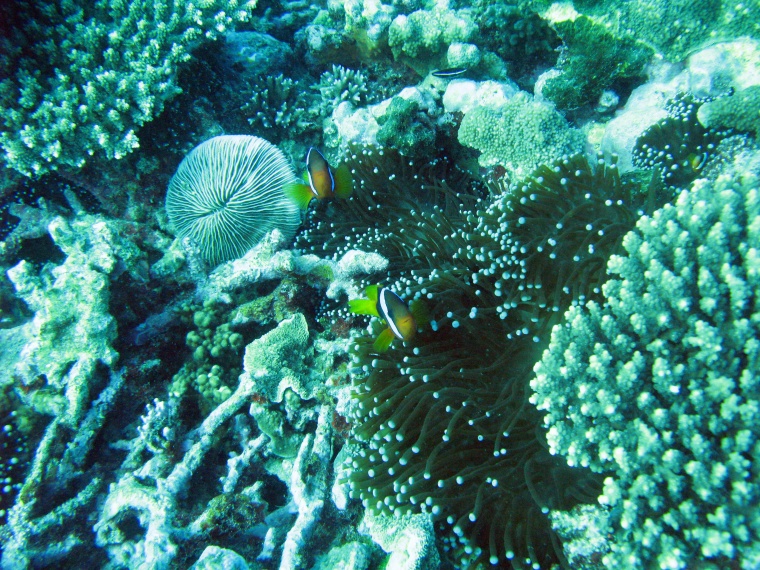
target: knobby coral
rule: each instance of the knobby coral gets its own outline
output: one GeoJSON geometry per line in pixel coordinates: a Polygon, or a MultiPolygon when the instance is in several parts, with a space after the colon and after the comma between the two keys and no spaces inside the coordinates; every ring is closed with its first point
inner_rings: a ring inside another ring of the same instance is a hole
{"type": "Polygon", "coordinates": [[[615,538],[604,566],[686,568],[698,557],[722,567],[756,568],[760,562],[760,525],[755,509],[760,493],[757,482],[759,388],[760,340],[758,304],[760,289],[760,154],[742,153],[733,167],[713,181],[702,179],[652,216],[644,216],[623,240],[625,254],[612,257],[607,268],[612,278],[603,286],[605,302],[569,308],[536,369],[531,400],[544,412],[550,449],[573,465],[584,465],[600,473],[610,473],[599,501],[610,506],[610,520],[615,538]]]}

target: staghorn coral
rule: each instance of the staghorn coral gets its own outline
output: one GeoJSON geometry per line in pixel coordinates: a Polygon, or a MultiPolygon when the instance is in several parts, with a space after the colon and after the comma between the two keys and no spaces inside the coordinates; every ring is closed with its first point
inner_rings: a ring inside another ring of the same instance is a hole
{"type": "Polygon", "coordinates": [[[336,106],[345,101],[357,106],[364,105],[369,97],[366,75],[360,70],[355,70],[333,64],[331,69],[322,73],[318,83],[315,87],[320,93],[323,108],[327,111],[323,113],[327,117],[336,106]]]}
{"type": "Polygon", "coordinates": [[[58,416],[67,426],[76,426],[86,412],[92,397],[90,391],[99,376],[98,367],[114,365],[119,355],[113,347],[117,334],[116,323],[109,311],[109,275],[118,270],[117,266],[126,263],[134,270],[139,264],[127,261],[132,257],[139,259],[143,254],[135,245],[119,237],[117,227],[97,217],[86,215],[69,221],[61,217],[54,218],[48,228],[51,239],[66,255],[65,261],[58,266],[40,271],[30,262],[23,260],[7,272],[18,294],[34,312],[33,327],[16,367],[16,374],[22,386],[38,386],[41,379],[44,390],[32,390],[27,396],[30,404],[41,412],[58,416]]]}
{"type": "Polygon", "coordinates": [[[609,506],[609,526],[614,538],[604,559],[604,566],[688,568],[696,558],[721,567],[756,568],[760,560],[760,529],[751,506],[757,504],[758,394],[759,335],[757,329],[757,301],[760,290],[758,255],[760,248],[760,155],[756,151],[739,153],[715,180],[699,179],[673,203],[640,220],[622,242],[626,253],[610,258],[607,269],[611,279],[603,286],[604,301],[570,308],[552,334],[551,342],[534,372],[532,401],[543,412],[550,449],[573,465],[583,465],[607,475],[600,503],[609,506]]]}
{"type": "Polygon", "coordinates": [[[582,470],[573,470],[547,453],[539,431],[540,417],[528,403],[530,374],[560,310],[579,300],[598,294],[605,262],[652,196],[620,180],[613,162],[601,160],[593,169],[581,155],[538,170],[525,183],[496,196],[492,202],[461,214],[407,215],[409,235],[379,234],[365,241],[383,248],[386,241],[410,244],[391,263],[410,263],[393,287],[408,299],[418,299],[427,304],[432,324],[419,332],[413,345],[404,344],[378,355],[371,345],[382,324],[372,321],[368,336],[358,337],[352,350],[352,398],[343,405],[352,427],[350,443],[357,446],[344,462],[342,477],[370,512],[396,516],[416,512],[429,513],[444,532],[446,551],[461,563],[487,562],[505,567],[547,566],[565,560],[543,513],[593,499],[599,485],[582,470]]]}
{"type": "Polygon", "coordinates": [[[212,39],[249,16],[256,1],[220,0],[195,5],[188,2],[110,2],[97,0],[85,3],[68,1],[19,4],[20,11],[12,15],[11,34],[2,37],[0,100],[2,122],[0,145],[3,163],[26,175],[39,174],[60,168],[76,171],[92,160],[120,159],[140,145],[136,130],[159,114],[167,101],[179,92],[175,77],[178,67],[189,59],[190,49],[204,39],[212,39]]]}
{"type": "Polygon", "coordinates": [[[253,83],[251,99],[243,108],[244,114],[248,116],[248,123],[259,133],[266,133],[267,137],[277,142],[286,139],[293,139],[316,130],[318,114],[313,110],[313,98],[305,86],[282,74],[275,75],[256,75],[253,83]]]}

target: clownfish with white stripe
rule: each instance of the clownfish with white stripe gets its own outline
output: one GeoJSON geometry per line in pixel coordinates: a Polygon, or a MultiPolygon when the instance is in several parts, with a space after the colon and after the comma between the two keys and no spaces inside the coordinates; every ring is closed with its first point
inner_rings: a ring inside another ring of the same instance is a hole
{"type": "Polygon", "coordinates": [[[311,147],[307,153],[306,164],[305,183],[294,182],[285,186],[283,190],[287,197],[297,204],[301,209],[306,210],[312,199],[339,198],[347,198],[352,194],[353,186],[351,174],[346,164],[341,164],[338,168],[333,169],[322,154],[316,148],[311,147]]]}
{"type": "Polygon", "coordinates": [[[421,301],[413,301],[409,307],[395,292],[379,285],[371,285],[365,289],[366,299],[349,300],[349,309],[351,313],[376,316],[384,319],[388,326],[380,334],[372,346],[379,352],[384,352],[388,349],[395,337],[409,343],[414,337],[418,328],[427,321],[426,311],[421,301]]]}

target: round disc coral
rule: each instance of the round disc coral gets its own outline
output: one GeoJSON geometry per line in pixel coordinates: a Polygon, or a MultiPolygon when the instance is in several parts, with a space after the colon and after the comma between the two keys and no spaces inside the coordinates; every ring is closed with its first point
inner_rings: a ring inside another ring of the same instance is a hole
{"type": "Polygon", "coordinates": [[[262,138],[242,135],[224,135],[207,140],[195,148],[184,158],[170,182],[166,200],[167,213],[178,238],[189,237],[197,244],[205,260],[213,265],[242,256],[272,229],[277,228],[290,238],[301,223],[298,207],[286,197],[282,190],[285,184],[297,179],[283,152],[262,138]]]}

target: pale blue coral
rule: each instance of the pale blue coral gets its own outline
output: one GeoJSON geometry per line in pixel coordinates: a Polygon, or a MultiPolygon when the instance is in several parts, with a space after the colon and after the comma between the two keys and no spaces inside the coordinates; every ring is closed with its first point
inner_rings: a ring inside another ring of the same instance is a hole
{"type": "Polygon", "coordinates": [[[167,100],[179,93],[176,77],[178,65],[188,60],[193,46],[205,39],[212,39],[248,17],[256,2],[240,0],[215,0],[201,3],[160,1],[110,2],[98,0],[87,6],[67,0],[57,6],[52,1],[38,7],[51,21],[38,24],[26,22],[36,33],[27,53],[2,61],[3,67],[16,74],[3,80],[0,91],[2,161],[8,166],[28,175],[40,174],[63,167],[79,169],[95,157],[121,159],[140,145],[136,130],[161,112],[167,100]]]}
{"type": "Polygon", "coordinates": [[[623,241],[627,255],[612,257],[607,268],[612,277],[603,288],[606,303],[572,307],[553,332],[551,343],[535,370],[533,403],[546,412],[547,439],[553,453],[563,454],[571,465],[584,465],[600,473],[609,473],[599,502],[610,505],[615,538],[605,564],[643,567],[684,568],[694,555],[723,565],[734,559],[741,568],[756,568],[760,560],[760,517],[748,508],[760,500],[754,459],[760,451],[760,432],[756,419],[760,409],[760,337],[758,304],[760,283],[760,156],[744,153],[736,162],[750,165],[733,168],[713,182],[702,179],[670,205],[641,220],[623,241]]]}

